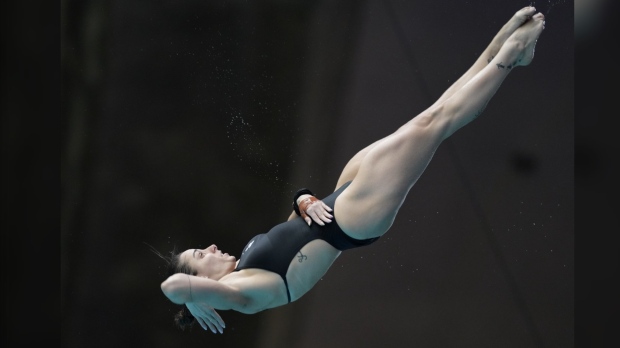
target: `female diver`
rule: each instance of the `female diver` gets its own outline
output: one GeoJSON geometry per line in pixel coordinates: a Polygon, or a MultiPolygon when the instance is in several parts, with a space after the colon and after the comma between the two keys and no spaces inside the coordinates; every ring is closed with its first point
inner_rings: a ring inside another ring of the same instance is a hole
{"type": "Polygon", "coordinates": [[[399,128],[392,134],[373,143],[356,154],[347,164],[337,182],[335,192],[319,201],[309,190],[303,189],[296,193],[293,204],[294,209],[288,221],[277,225],[267,233],[257,235],[247,243],[238,259],[212,245],[205,249],[189,249],[166,258],[172,274],[160,286],[167,299],[184,307],[174,319],[182,329],[198,321],[203,328],[222,333],[225,324],[215,310],[234,310],[242,313],[251,314],[290,303],[297,300],[310,290],[328,270],[343,250],[371,244],[388,231],[409,191],[424,171],[439,145],[457,130],[477,118],[510,72],[517,66],[527,66],[532,61],[536,43],[544,28],[544,15],[536,12],[535,7],[525,7],[517,12],[500,30],[473,66],[442,94],[434,104],[399,128]]]}

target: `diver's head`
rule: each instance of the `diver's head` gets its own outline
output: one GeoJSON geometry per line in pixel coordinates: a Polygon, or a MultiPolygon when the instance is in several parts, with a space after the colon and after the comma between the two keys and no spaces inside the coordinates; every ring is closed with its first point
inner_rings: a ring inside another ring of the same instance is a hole
{"type": "MultiPolygon", "coordinates": [[[[183,273],[191,275],[207,277],[211,279],[218,280],[235,269],[237,263],[235,257],[222,252],[214,245],[204,249],[189,249],[178,254],[176,247],[172,250],[168,256],[163,255],[152,246],[146,243],[150,247],[153,252],[161,258],[166,261],[168,277],[177,273],[183,273]]],[[[196,321],[195,317],[189,311],[185,305],[180,305],[181,309],[175,314],[174,319],[175,324],[180,328],[184,330],[193,327],[196,321]]]]}
{"type": "Polygon", "coordinates": [[[193,275],[207,277],[214,280],[218,280],[224,276],[232,272],[236,267],[237,261],[235,257],[218,249],[216,245],[212,245],[204,249],[189,249],[179,254],[177,265],[177,272],[180,272],[193,275]]]}

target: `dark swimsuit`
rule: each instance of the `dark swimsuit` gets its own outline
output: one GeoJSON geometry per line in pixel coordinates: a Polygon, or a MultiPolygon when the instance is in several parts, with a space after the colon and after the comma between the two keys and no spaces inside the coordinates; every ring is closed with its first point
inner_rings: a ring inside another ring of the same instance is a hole
{"type": "MultiPolygon", "coordinates": [[[[269,232],[257,235],[248,242],[242,252],[235,271],[250,268],[262,269],[279,274],[283,280],[287,290],[288,302],[291,302],[290,294],[286,277],[287,271],[292,260],[302,247],[315,239],[322,239],[340,251],[368,245],[376,241],[379,237],[361,240],[353,238],[344,233],[337,223],[334,210],[332,213],[332,222],[321,226],[313,221],[310,227],[301,217],[276,225],[269,232]]],[[[334,209],[336,199],[351,182],[349,181],[327,197],[321,200],[330,207],[334,209]]]]}

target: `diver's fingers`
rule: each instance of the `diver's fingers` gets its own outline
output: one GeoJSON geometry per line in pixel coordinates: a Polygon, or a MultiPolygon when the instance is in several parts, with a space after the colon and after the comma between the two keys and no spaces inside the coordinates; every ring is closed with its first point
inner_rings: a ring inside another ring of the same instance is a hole
{"type": "Polygon", "coordinates": [[[217,311],[214,310],[213,312],[213,316],[214,318],[222,328],[225,328],[225,323],[217,311]]]}
{"type": "Polygon", "coordinates": [[[316,211],[314,211],[310,212],[311,215],[313,220],[318,224],[322,226],[324,226],[324,223],[319,215],[316,211]]]}
{"type": "Polygon", "coordinates": [[[208,319],[209,319],[212,325],[216,328],[218,332],[223,333],[223,328],[224,330],[225,325],[223,321],[219,315],[214,309],[210,314],[211,314],[208,319]]]}
{"type": "Polygon", "coordinates": [[[302,210],[301,211],[301,216],[307,224],[309,227],[311,224],[311,219],[308,215],[306,211],[302,210]]]}
{"type": "Polygon", "coordinates": [[[196,317],[196,319],[204,330],[210,329],[213,333],[216,333],[215,327],[210,323],[199,317],[196,317]]]}
{"type": "Polygon", "coordinates": [[[330,223],[332,220],[330,218],[329,214],[325,213],[324,214],[320,216],[321,220],[327,223],[330,223]]]}
{"type": "Polygon", "coordinates": [[[332,212],[333,211],[331,207],[329,207],[326,203],[325,204],[322,200],[321,203],[324,209],[328,211],[328,212],[332,212]]]}

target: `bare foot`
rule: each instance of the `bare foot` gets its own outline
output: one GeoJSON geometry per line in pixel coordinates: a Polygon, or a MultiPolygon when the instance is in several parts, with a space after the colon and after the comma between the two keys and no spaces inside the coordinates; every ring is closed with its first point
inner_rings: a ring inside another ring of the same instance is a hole
{"type": "Polygon", "coordinates": [[[545,18],[543,14],[539,12],[534,15],[522,25],[515,30],[506,41],[502,49],[505,48],[515,53],[513,66],[526,66],[530,64],[534,56],[535,46],[540,35],[545,27],[545,18]]]}
{"type": "Polygon", "coordinates": [[[528,6],[521,9],[514,14],[503,26],[493,39],[491,44],[492,48],[491,55],[495,56],[500,49],[504,43],[514,32],[518,28],[532,17],[536,10],[534,6],[528,6]]]}

